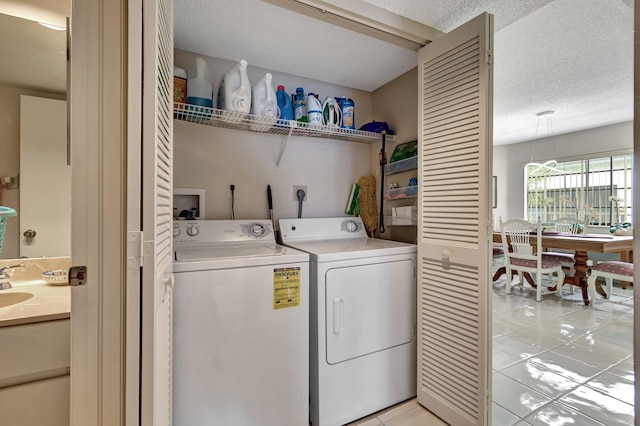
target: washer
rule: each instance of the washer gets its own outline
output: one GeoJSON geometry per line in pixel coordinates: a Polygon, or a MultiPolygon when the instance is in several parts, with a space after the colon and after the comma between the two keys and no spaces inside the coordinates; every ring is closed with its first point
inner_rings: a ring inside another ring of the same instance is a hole
{"type": "Polygon", "coordinates": [[[315,219],[283,219],[279,221],[284,244],[310,254],[311,275],[310,326],[310,418],[314,426],[342,425],[412,397],[416,396],[416,246],[387,240],[368,238],[361,219],[352,217],[315,219]]]}
{"type": "Polygon", "coordinates": [[[276,244],[272,224],[267,220],[174,221],[174,273],[175,277],[174,314],[173,403],[174,425],[297,426],[308,424],[309,354],[309,254],[276,244]]]}

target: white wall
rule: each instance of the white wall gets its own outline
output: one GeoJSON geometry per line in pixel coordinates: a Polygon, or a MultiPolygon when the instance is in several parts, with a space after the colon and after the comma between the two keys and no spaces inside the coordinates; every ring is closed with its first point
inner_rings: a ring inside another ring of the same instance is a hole
{"type": "MultiPolygon", "coordinates": [[[[371,150],[380,148],[367,144],[318,138],[292,137],[282,159],[279,171],[274,168],[284,136],[259,134],[211,127],[186,122],[174,121],[174,188],[204,188],[206,192],[206,219],[230,219],[230,182],[235,184],[236,201],[235,205],[236,219],[268,218],[266,188],[268,184],[272,187],[275,219],[296,217],[298,203],[293,198],[293,185],[305,185],[308,190],[307,200],[303,206],[303,217],[343,216],[352,185],[361,177],[371,174],[369,161],[371,150]]],[[[318,92],[320,97],[344,95],[352,98],[355,102],[356,128],[371,120],[371,93],[290,75],[270,71],[273,75],[275,85],[284,84],[288,93],[294,92],[297,86],[303,87],[306,92],[318,92]]],[[[211,58],[205,58],[213,75],[214,85],[216,89],[221,75],[233,66],[233,62],[211,58]]],[[[194,65],[197,55],[187,52],[175,50],[175,66],[187,69],[194,65]]],[[[249,80],[254,84],[268,71],[249,65],[249,80]]]]}
{"type": "MultiPolygon", "coordinates": [[[[418,71],[416,67],[374,91],[373,96],[373,118],[377,121],[386,121],[396,136],[396,143],[391,143],[386,146],[387,159],[390,159],[395,147],[401,143],[417,140],[418,124],[418,71]]],[[[377,236],[383,238],[412,243],[416,242],[417,226],[387,226],[385,234],[377,236]]],[[[400,187],[406,187],[410,177],[417,177],[417,171],[410,171],[388,177],[387,183],[394,182],[398,183],[400,187]]],[[[405,199],[401,200],[385,201],[385,211],[388,215],[389,208],[416,204],[417,199],[405,199]]],[[[374,146],[372,150],[371,165],[372,170],[378,170],[380,146],[374,146]]]]}
{"type": "Polygon", "coordinates": [[[535,140],[535,148],[533,140],[516,144],[494,146],[493,165],[494,174],[497,178],[498,186],[497,191],[498,195],[497,208],[493,210],[496,217],[511,218],[521,218],[524,214],[524,178],[523,165],[532,160],[542,162],[551,159],[562,161],[588,156],[592,158],[608,156],[617,153],[631,153],[633,148],[633,122],[626,122],[583,131],[554,136],[553,138],[544,138],[535,140]]]}

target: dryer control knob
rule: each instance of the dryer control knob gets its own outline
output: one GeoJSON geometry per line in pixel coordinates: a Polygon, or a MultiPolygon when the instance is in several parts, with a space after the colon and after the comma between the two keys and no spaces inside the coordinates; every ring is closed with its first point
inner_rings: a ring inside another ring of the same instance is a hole
{"type": "Polygon", "coordinates": [[[358,226],[356,222],[352,221],[347,221],[346,224],[346,230],[349,232],[355,232],[358,230],[358,226]]]}
{"type": "Polygon", "coordinates": [[[193,224],[186,229],[186,231],[188,235],[193,237],[198,235],[199,233],[199,228],[193,224]]]}
{"type": "Polygon", "coordinates": [[[259,224],[254,224],[250,226],[249,231],[252,236],[258,237],[262,236],[265,232],[265,229],[263,225],[259,224]]]}

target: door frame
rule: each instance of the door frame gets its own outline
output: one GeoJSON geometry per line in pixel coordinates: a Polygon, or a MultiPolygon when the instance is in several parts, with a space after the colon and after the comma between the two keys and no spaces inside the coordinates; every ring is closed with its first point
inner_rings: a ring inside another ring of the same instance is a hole
{"type": "Polygon", "coordinates": [[[71,426],[116,425],[124,423],[125,341],[126,225],[127,73],[127,0],[84,0],[73,2],[70,55],[71,67],[68,97],[71,101],[70,118],[72,181],[72,264],[88,266],[87,285],[71,288],[71,426]]]}
{"type": "MultiPolygon", "coordinates": [[[[98,424],[122,424],[124,365],[123,329],[124,307],[122,285],[125,281],[124,223],[124,188],[125,164],[123,160],[126,129],[126,71],[123,64],[126,51],[126,12],[127,0],[85,0],[73,2],[70,97],[72,101],[71,109],[72,167],[72,263],[89,267],[87,287],[72,290],[72,329],[71,424],[75,426],[98,424]],[[108,223],[101,223],[100,206],[108,206],[108,223]],[[105,144],[106,140],[120,140],[120,144],[105,144]],[[105,365],[101,360],[109,360],[107,371],[100,371],[105,365]],[[112,347],[103,343],[116,343],[112,347]]],[[[634,117],[634,153],[636,164],[640,164],[640,117],[634,117]]],[[[635,32],[634,49],[636,53],[634,76],[640,77],[640,32],[635,32]]],[[[636,110],[640,110],[640,78],[635,79],[634,100],[636,110]]],[[[636,417],[640,417],[640,382],[636,381],[636,417]]],[[[636,373],[640,368],[640,352],[635,351],[636,373]]],[[[635,297],[634,315],[640,314],[640,301],[635,297]]],[[[640,342],[640,327],[634,327],[635,342],[640,342]]],[[[635,8],[636,29],[640,20],[640,8],[635,8]]],[[[636,172],[634,180],[636,186],[640,186],[640,174],[636,172]]],[[[635,199],[634,210],[640,211],[640,199],[635,199]]],[[[638,247],[639,229],[634,245],[638,247]]]]}

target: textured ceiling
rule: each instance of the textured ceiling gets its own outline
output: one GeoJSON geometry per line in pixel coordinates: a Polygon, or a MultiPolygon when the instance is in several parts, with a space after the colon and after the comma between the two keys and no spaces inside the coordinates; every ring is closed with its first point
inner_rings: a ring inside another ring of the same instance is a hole
{"type": "MultiPolygon", "coordinates": [[[[633,0],[478,0],[363,0],[371,4],[447,32],[485,11],[495,15],[494,144],[514,143],[535,138],[537,120],[536,113],[546,110],[556,110],[553,120],[554,135],[631,120],[633,116],[633,0]]],[[[370,91],[400,75],[417,64],[417,55],[413,52],[302,16],[259,0],[175,0],[176,47],[216,57],[235,60],[245,58],[253,65],[370,91]]],[[[341,0],[323,0],[340,6],[341,0]]]]}
{"type": "MultiPolygon", "coordinates": [[[[633,0],[530,0],[526,1],[498,0],[362,0],[373,5],[410,18],[444,32],[449,31],[486,10],[495,15],[494,144],[512,143],[535,138],[537,112],[555,109],[553,120],[554,133],[559,134],[631,120],[633,116],[633,0]]],[[[370,91],[375,89],[417,65],[417,53],[306,17],[259,0],[175,0],[175,42],[177,48],[232,60],[246,59],[253,65],[370,91]]],[[[64,33],[46,29],[32,22],[0,14],[0,82],[58,90],[65,90],[64,33]]],[[[68,14],[69,0],[0,0],[0,13],[7,7],[23,6],[25,10],[39,8],[45,13],[68,14]]],[[[328,3],[341,4],[341,0],[323,0],[328,3]]]]}
{"type": "Polygon", "coordinates": [[[546,110],[555,110],[553,129],[555,134],[559,134],[592,128],[633,119],[633,10],[620,0],[555,0],[496,33],[495,40],[494,135],[495,143],[511,143],[534,138],[537,118],[534,114],[546,110]]]}
{"type": "Polygon", "coordinates": [[[413,68],[417,63],[417,53],[385,42],[374,40],[364,35],[305,16],[259,0],[174,0],[175,48],[230,60],[244,59],[252,65],[354,88],[371,91],[413,68]]]}

